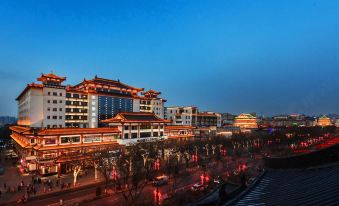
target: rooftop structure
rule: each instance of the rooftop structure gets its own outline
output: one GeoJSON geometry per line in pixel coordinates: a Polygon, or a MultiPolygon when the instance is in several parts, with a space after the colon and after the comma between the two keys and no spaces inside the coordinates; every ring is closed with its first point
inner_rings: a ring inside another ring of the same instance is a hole
{"type": "Polygon", "coordinates": [[[234,126],[237,126],[241,128],[239,129],[254,129],[258,128],[257,121],[256,117],[250,114],[247,114],[243,113],[236,117],[235,116],[234,126]]]}
{"type": "Polygon", "coordinates": [[[332,123],[331,119],[324,115],[320,117],[319,117],[317,121],[317,125],[320,126],[324,127],[325,126],[330,126],[334,124],[332,123]]]}
{"type": "Polygon", "coordinates": [[[339,192],[339,164],[328,166],[318,168],[297,170],[276,170],[268,171],[251,187],[244,193],[235,200],[225,204],[225,206],[236,205],[240,206],[255,205],[288,205],[292,206],[303,205],[339,205],[339,196],[337,195],[339,192]]]}

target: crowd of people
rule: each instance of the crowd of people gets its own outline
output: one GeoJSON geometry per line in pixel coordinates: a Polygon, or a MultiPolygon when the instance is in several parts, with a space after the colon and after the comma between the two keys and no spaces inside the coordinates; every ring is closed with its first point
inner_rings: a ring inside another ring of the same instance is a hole
{"type": "Polygon", "coordinates": [[[56,189],[60,188],[60,190],[66,189],[71,187],[72,185],[70,182],[66,183],[62,182],[60,178],[58,178],[54,180],[50,178],[43,179],[37,176],[32,176],[32,180],[28,182],[24,182],[23,179],[19,184],[15,185],[9,185],[8,186],[6,182],[3,183],[3,189],[0,188],[0,197],[4,195],[7,193],[18,194],[22,194],[17,201],[17,203],[22,203],[27,202],[27,200],[31,197],[36,195],[39,193],[44,193],[51,192],[56,189]]]}

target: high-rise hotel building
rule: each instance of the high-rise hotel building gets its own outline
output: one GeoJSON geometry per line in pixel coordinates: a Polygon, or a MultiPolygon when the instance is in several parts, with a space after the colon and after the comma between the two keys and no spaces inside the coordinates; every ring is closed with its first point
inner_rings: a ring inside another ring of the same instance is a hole
{"type": "Polygon", "coordinates": [[[92,128],[100,127],[102,120],[113,118],[117,114],[123,112],[152,112],[162,119],[164,116],[164,104],[166,100],[158,97],[160,93],[152,90],[145,92],[143,88],[137,88],[123,83],[119,81],[101,78],[96,76],[90,80],[85,79],[79,84],[72,86],[66,86],[62,84],[66,79],[66,77],[62,77],[52,74],[42,74],[37,80],[42,83],[29,83],[26,87],[16,99],[18,103],[18,125],[40,128],[61,128],[65,127],[92,128]]]}

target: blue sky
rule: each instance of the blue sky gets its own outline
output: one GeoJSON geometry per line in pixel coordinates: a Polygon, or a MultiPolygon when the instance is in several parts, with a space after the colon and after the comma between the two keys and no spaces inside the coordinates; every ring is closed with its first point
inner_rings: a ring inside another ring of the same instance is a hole
{"type": "Polygon", "coordinates": [[[315,0],[253,0],[201,1],[197,0],[137,1],[63,1],[59,0],[25,1],[1,0],[0,8],[0,85],[3,89],[1,93],[0,115],[16,115],[17,109],[15,98],[24,88],[27,83],[33,82],[40,73],[53,72],[62,76],[67,76],[67,84],[79,83],[83,78],[91,78],[95,75],[106,78],[117,79],[137,87],[150,88],[161,91],[164,98],[168,99],[167,105],[195,105],[204,110],[236,113],[247,112],[255,112],[267,115],[285,113],[304,113],[308,114],[339,113],[338,77],[339,69],[339,1],[315,0]]]}

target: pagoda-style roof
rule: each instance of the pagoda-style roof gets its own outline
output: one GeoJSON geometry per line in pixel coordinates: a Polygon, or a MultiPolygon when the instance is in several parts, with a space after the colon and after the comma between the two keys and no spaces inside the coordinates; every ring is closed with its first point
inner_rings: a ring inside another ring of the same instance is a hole
{"type": "Polygon", "coordinates": [[[42,75],[38,78],[36,79],[39,81],[45,82],[50,81],[55,81],[60,83],[66,80],[66,77],[64,77],[58,76],[52,73],[48,73],[50,74],[40,74],[42,75]]]}
{"type": "Polygon", "coordinates": [[[238,119],[256,119],[256,117],[250,114],[244,113],[243,113],[238,116],[234,118],[238,119]]]}
{"type": "Polygon", "coordinates": [[[155,97],[156,98],[159,94],[160,96],[161,92],[157,92],[157,91],[150,89],[152,90],[144,91],[146,92],[141,92],[141,94],[142,94],[146,97],[151,97],[151,98],[155,97]]]}
{"type": "Polygon", "coordinates": [[[165,128],[166,131],[173,130],[188,130],[195,129],[195,127],[188,125],[166,125],[165,128]]]}
{"type": "Polygon", "coordinates": [[[39,129],[35,129],[27,127],[21,126],[11,126],[10,129],[15,132],[21,134],[26,135],[47,136],[69,135],[92,134],[111,133],[120,133],[120,132],[117,127],[113,127],[93,128],[57,128],[39,129]]]}
{"type": "Polygon", "coordinates": [[[331,119],[329,118],[325,115],[321,115],[323,116],[319,117],[319,119],[331,119]]]}
{"type": "Polygon", "coordinates": [[[91,85],[103,88],[108,88],[110,87],[123,89],[128,90],[134,90],[137,92],[143,91],[144,89],[131,86],[124,83],[120,82],[120,80],[113,80],[102,78],[95,76],[92,80],[88,80],[84,79],[83,82],[79,83],[79,84],[74,86],[74,88],[79,89],[91,85]]]}
{"type": "Polygon", "coordinates": [[[117,114],[114,118],[107,119],[102,121],[104,123],[168,123],[171,121],[163,119],[162,119],[158,117],[153,113],[141,112],[125,112],[117,114]]]}
{"type": "Polygon", "coordinates": [[[23,91],[17,96],[16,101],[18,101],[29,89],[33,88],[42,89],[43,87],[43,85],[42,84],[30,83],[31,84],[27,84],[27,85],[23,91]]]}

